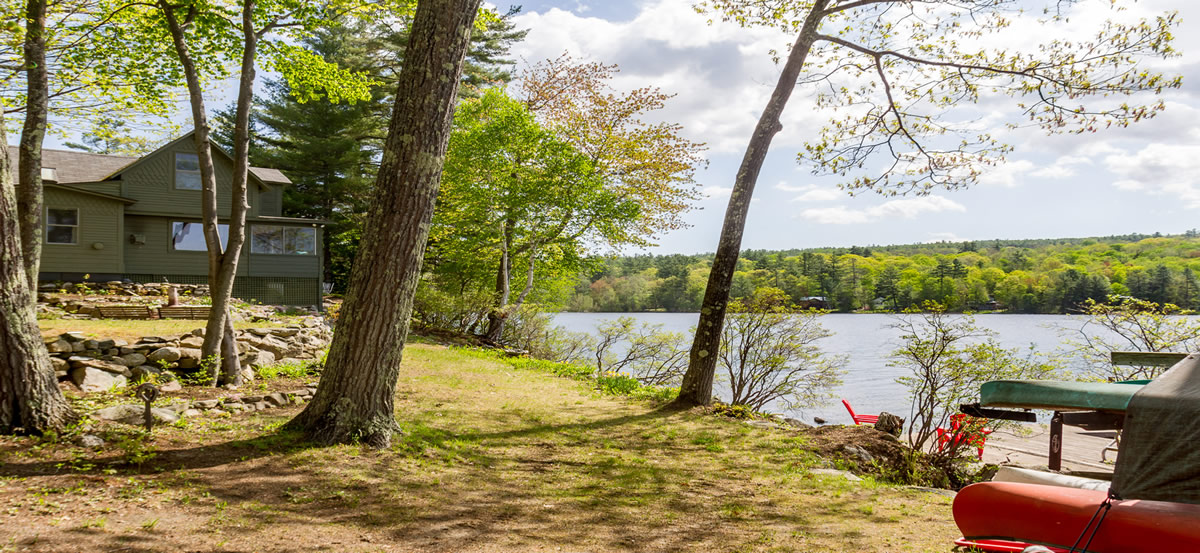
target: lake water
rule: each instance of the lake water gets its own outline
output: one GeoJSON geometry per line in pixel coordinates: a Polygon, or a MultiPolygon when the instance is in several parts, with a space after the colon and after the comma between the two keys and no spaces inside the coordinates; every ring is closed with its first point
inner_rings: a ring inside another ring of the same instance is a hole
{"type": "MultiPolygon", "coordinates": [[[[834,391],[834,399],[822,406],[791,411],[784,414],[812,423],[815,416],[834,424],[852,424],[849,415],[840,402],[841,397],[847,399],[858,413],[873,414],[886,411],[908,418],[910,404],[906,389],[895,381],[906,369],[887,366],[889,354],[898,348],[900,332],[887,326],[895,321],[893,316],[881,314],[830,314],[822,317],[821,324],[834,335],[818,342],[824,352],[845,355],[848,359],[842,385],[834,391]]],[[[1024,315],[993,314],[975,316],[976,325],[996,332],[995,337],[1003,346],[1027,351],[1031,346],[1037,354],[1047,354],[1063,348],[1065,334],[1078,330],[1083,323],[1083,318],[1064,315],[1024,315]]],[[[554,315],[554,323],[570,331],[593,332],[601,322],[623,316],[630,316],[644,322],[662,325],[663,330],[686,333],[690,345],[690,329],[698,323],[699,313],[560,313],[554,315]]],[[[717,370],[716,395],[721,396],[721,369],[717,370]]],[[[769,406],[764,410],[772,412],[785,412],[781,408],[769,406]]]]}

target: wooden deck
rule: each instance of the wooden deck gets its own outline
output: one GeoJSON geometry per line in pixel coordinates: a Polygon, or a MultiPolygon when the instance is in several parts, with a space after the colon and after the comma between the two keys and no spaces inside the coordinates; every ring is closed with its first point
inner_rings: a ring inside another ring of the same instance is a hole
{"type": "MultiPolygon", "coordinates": [[[[984,462],[1009,465],[1045,470],[1048,463],[1049,441],[1049,424],[1018,424],[992,433],[987,440],[983,458],[984,462]]],[[[1107,455],[1107,462],[1101,460],[1101,452],[1113,439],[1115,431],[1089,431],[1066,425],[1063,432],[1063,470],[1075,473],[1088,473],[1090,477],[1099,477],[1106,473],[1110,479],[1117,453],[1110,451],[1107,455]]]]}

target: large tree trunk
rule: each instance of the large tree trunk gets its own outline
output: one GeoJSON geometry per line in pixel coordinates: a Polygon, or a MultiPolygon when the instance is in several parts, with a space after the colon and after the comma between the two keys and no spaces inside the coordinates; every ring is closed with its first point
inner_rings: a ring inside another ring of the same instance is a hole
{"type": "Polygon", "coordinates": [[[706,405],[712,402],[712,389],[724,320],[732,281],[738,258],[746,219],[757,178],[773,138],[782,128],[779,119],[799,76],[806,57],[814,42],[823,11],[829,0],[816,0],[789,55],[769,102],[761,115],[736,176],[706,289],[689,363],[676,404],[682,406],[706,405]]]}
{"type": "Polygon", "coordinates": [[[358,441],[376,447],[387,447],[398,428],[394,414],[394,395],[415,292],[441,175],[462,65],[480,0],[421,0],[414,17],[385,148],[361,248],[354,263],[349,292],[317,392],[306,408],[290,423],[319,443],[358,441]]]}
{"type": "MultiPolygon", "coordinates": [[[[41,173],[42,165],[42,147],[47,125],[48,109],[48,71],[46,67],[46,47],[45,34],[46,0],[28,0],[26,8],[26,34],[23,44],[27,85],[26,109],[19,149],[17,200],[20,231],[19,235],[22,245],[22,263],[30,289],[36,291],[40,264],[43,194],[41,173]]],[[[0,142],[0,147],[6,147],[8,142],[0,142]]]]}
{"type": "MultiPolygon", "coordinates": [[[[70,407],[58,387],[55,374],[38,328],[33,300],[35,291],[30,288],[25,267],[21,262],[7,261],[0,264],[0,433],[15,433],[40,434],[50,431],[60,431],[79,418],[70,407]]],[[[18,217],[16,194],[11,175],[8,154],[6,149],[0,153],[0,260],[22,260],[22,235],[18,217]]],[[[7,144],[3,114],[0,109],[0,145],[7,144]]]]}

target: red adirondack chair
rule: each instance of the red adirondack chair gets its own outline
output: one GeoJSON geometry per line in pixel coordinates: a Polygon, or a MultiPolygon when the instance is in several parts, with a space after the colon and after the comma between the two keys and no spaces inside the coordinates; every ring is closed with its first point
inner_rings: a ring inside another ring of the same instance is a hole
{"type": "Polygon", "coordinates": [[[878,420],[878,415],[857,415],[849,403],[846,399],[842,399],[843,404],[851,416],[856,425],[865,424],[874,425],[878,420]]]}
{"type": "Polygon", "coordinates": [[[965,444],[977,447],[978,451],[978,458],[982,459],[983,452],[987,437],[993,430],[985,428],[988,419],[980,418],[969,418],[966,414],[961,413],[950,416],[951,429],[937,428],[938,440],[938,449],[943,450],[949,445],[965,444]]]}

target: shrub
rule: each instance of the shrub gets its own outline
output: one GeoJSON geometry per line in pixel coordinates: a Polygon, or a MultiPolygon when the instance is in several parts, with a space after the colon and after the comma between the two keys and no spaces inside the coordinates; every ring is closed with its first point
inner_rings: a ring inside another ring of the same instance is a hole
{"type": "Polygon", "coordinates": [[[831,396],[832,389],[840,384],[846,357],[824,354],[815,343],[832,334],[819,325],[819,318],[824,312],[813,310],[797,313],[793,312],[783,291],[775,288],[760,288],[748,301],[738,300],[731,302],[723,333],[718,365],[723,368],[730,387],[730,405],[743,405],[757,411],[769,403],[779,401],[789,408],[814,405],[831,396]]]}
{"type": "Polygon", "coordinates": [[[1111,364],[1111,352],[1117,351],[1164,352],[1189,352],[1200,351],[1200,326],[1193,318],[1182,316],[1180,308],[1172,304],[1160,304],[1126,296],[1110,296],[1107,303],[1098,303],[1089,299],[1084,305],[1084,320],[1078,331],[1078,339],[1066,342],[1076,356],[1086,360],[1088,376],[1103,380],[1153,379],[1167,367],[1155,366],[1119,366],[1111,364]]]}
{"type": "MultiPolygon", "coordinates": [[[[951,316],[945,313],[939,304],[928,302],[923,307],[926,312],[898,315],[891,326],[901,331],[902,346],[891,354],[890,366],[909,369],[909,374],[895,379],[908,390],[911,400],[908,441],[914,450],[923,450],[935,436],[937,428],[950,428],[949,418],[956,413],[960,404],[971,402],[978,397],[979,387],[984,382],[1001,379],[1036,379],[1048,377],[1058,368],[1051,364],[1020,356],[1018,349],[1004,349],[991,336],[991,331],[978,327],[970,315],[951,316]]],[[[934,462],[955,458],[967,450],[967,443],[931,453],[934,462]]],[[[1002,421],[992,421],[993,428],[1002,421]]]]}

